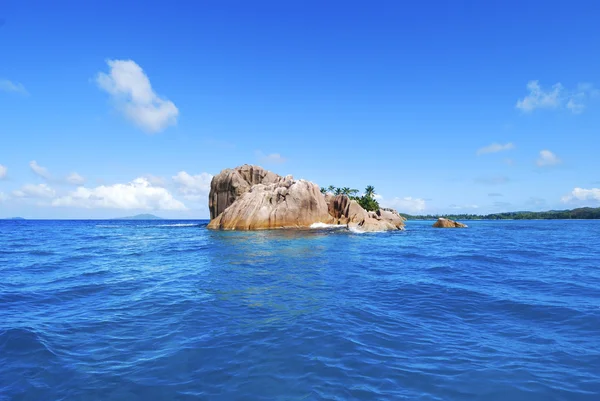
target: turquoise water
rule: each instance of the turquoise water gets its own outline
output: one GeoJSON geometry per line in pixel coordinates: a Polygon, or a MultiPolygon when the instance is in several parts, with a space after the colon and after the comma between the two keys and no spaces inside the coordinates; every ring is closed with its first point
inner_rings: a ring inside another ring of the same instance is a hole
{"type": "Polygon", "coordinates": [[[200,221],[0,221],[0,400],[381,400],[600,400],[600,221],[516,221],[472,222],[464,230],[435,230],[429,222],[409,222],[405,232],[362,234],[326,230],[249,232],[212,232],[200,221]]]}

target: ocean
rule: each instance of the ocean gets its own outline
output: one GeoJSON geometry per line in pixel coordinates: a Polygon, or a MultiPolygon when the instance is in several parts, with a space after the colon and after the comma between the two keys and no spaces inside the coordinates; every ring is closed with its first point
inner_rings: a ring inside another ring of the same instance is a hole
{"type": "Polygon", "coordinates": [[[206,221],[0,221],[0,400],[505,400],[600,400],[600,221],[470,221],[468,229],[434,229],[429,222],[408,222],[406,232],[363,234],[328,228],[301,231],[221,232],[206,230],[206,221]]]}

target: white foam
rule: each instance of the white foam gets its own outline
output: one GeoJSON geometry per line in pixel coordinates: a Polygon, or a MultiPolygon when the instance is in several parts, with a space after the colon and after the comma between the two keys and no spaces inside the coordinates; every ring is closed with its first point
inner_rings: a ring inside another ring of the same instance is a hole
{"type": "Polygon", "coordinates": [[[174,224],[168,224],[158,225],[161,227],[189,227],[198,226],[198,224],[196,223],[178,223],[174,224]]]}
{"type": "Polygon", "coordinates": [[[349,225],[348,228],[349,231],[353,233],[360,234],[370,234],[386,232],[388,230],[386,230],[366,231],[359,228],[359,226],[355,225],[349,225]]]}
{"type": "Polygon", "coordinates": [[[328,224],[320,222],[318,222],[310,225],[311,230],[312,229],[316,229],[335,228],[345,228],[346,226],[347,225],[339,224],[328,224]]]}
{"type": "Polygon", "coordinates": [[[362,234],[367,232],[365,231],[360,229],[356,226],[351,226],[353,225],[349,226],[348,227],[349,231],[351,231],[353,233],[362,234]]]}

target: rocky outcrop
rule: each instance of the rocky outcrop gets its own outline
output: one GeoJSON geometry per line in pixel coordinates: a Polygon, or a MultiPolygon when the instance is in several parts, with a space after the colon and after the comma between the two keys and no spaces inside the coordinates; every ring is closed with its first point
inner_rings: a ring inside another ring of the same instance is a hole
{"type": "Polygon", "coordinates": [[[466,228],[467,226],[468,225],[451,220],[443,218],[439,218],[433,225],[433,227],[438,228],[466,228]]]}
{"type": "Polygon", "coordinates": [[[316,223],[341,224],[360,231],[382,231],[404,229],[404,219],[394,209],[382,209],[375,212],[367,212],[354,200],[345,195],[334,196],[329,194],[323,195],[316,184],[303,180],[296,180],[291,176],[282,177],[257,166],[245,165],[237,168],[224,170],[213,178],[209,198],[209,207],[212,219],[207,228],[230,230],[254,230],[280,228],[307,228],[316,223]]]}
{"type": "Polygon", "coordinates": [[[239,197],[250,190],[254,185],[261,184],[271,184],[279,182],[284,179],[283,177],[257,166],[248,165],[244,165],[239,167],[224,170],[212,179],[209,200],[210,217],[213,219],[218,216],[239,197]]]}
{"type": "Polygon", "coordinates": [[[304,180],[295,180],[289,176],[267,185],[263,184],[256,184],[236,199],[220,214],[209,223],[209,228],[231,230],[255,230],[277,228],[307,228],[318,222],[330,223],[332,219],[328,212],[328,207],[324,197],[317,185],[304,180]]]}
{"type": "Polygon", "coordinates": [[[329,214],[334,218],[334,224],[347,224],[349,228],[361,231],[379,231],[400,230],[404,228],[404,220],[395,210],[391,209],[385,210],[381,209],[376,212],[368,212],[361,207],[356,200],[351,200],[347,195],[339,195],[328,198],[328,206],[329,214]]]}

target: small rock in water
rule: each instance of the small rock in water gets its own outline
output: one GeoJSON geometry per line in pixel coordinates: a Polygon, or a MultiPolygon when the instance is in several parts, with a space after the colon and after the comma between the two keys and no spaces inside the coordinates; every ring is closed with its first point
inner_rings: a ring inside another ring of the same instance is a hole
{"type": "Polygon", "coordinates": [[[466,228],[467,226],[468,225],[451,220],[443,218],[439,218],[433,225],[434,228],[466,228]]]}

